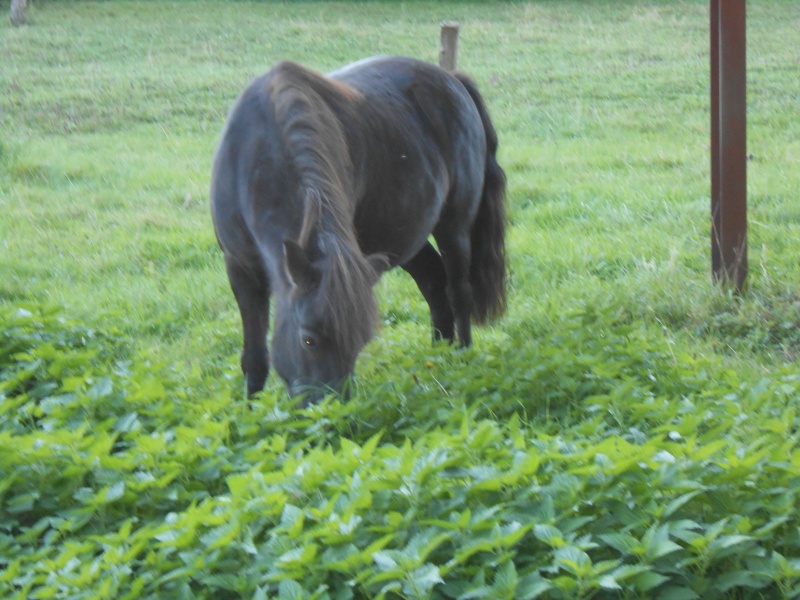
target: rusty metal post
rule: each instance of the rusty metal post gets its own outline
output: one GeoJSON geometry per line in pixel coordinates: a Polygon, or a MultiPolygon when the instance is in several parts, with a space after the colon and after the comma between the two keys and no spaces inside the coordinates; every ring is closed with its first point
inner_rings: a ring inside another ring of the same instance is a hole
{"type": "Polygon", "coordinates": [[[719,147],[719,5],[721,0],[710,0],[710,114],[711,118],[710,127],[710,147],[711,159],[710,164],[711,186],[711,250],[712,272],[716,280],[721,270],[722,260],[720,242],[717,233],[720,229],[720,216],[719,175],[720,169],[719,158],[720,154],[719,147]]]}
{"type": "Polygon", "coordinates": [[[746,102],[746,0],[710,0],[711,116],[711,160],[712,272],[717,281],[734,284],[738,291],[742,290],[748,271],[747,255],[746,102]]]}
{"type": "Polygon", "coordinates": [[[441,67],[450,71],[455,71],[457,67],[459,22],[443,22],[441,28],[439,62],[441,67]]]}

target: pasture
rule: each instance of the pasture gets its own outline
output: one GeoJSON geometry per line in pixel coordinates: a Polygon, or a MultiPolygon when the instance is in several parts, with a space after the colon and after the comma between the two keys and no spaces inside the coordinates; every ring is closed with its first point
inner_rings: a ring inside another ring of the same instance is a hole
{"type": "Polygon", "coordinates": [[[748,5],[749,286],[742,298],[711,284],[709,261],[708,6],[703,0],[540,2],[76,2],[42,0],[29,6],[27,27],[0,26],[0,596],[7,598],[788,598],[800,596],[800,450],[798,446],[800,358],[800,4],[790,0],[755,0],[748,5]],[[461,21],[460,67],[478,82],[500,138],[499,159],[508,177],[509,310],[503,320],[476,330],[469,350],[431,344],[427,306],[408,275],[392,271],[378,283],[382,327],[357,361],[355,394],[347,404],[332,398],[305,410],[295,408],[275,375],[248,409],[239,368],[240,322],[210,222],[208,188],[212,154],[228,109],[250,79],[287,57],[324,72],[371,54],[404,54],[436,62],[440,22],[461,21]]]}

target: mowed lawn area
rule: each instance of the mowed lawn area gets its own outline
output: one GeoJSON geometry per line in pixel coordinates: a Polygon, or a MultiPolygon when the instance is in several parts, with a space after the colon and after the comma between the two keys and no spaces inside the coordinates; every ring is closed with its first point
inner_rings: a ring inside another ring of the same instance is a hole
{"type": "Polygon", "coordinates": [[[2,598],[782,598],[800,597],[800,416],[800,3],[793,0],[753,0],[748,3],[748,165],[750,278],[741,297],[712,283],[710,269],[708,1],[381,2],[39,1],[29,3],[25,27],[0,24],[0,590],[2,598]],[[459,67],[477,80],[500,137],[499,159],[508,176],[509,307],[501,321],[476,329],[469,350],[431,344],[428,308],[408,275],[391,271],[378,283],[382,328],[357,361],[354,396],[345,404],[334,396],[309,409],[296,409],[276,376],[248,407],[239,366],[241,327],[207,209],[211,158],[228,110],[245,84],[279,60],[291,59],[323,72],[375,54],[402,54],[437,62],[440,24],[460,21],[459,67]]]}

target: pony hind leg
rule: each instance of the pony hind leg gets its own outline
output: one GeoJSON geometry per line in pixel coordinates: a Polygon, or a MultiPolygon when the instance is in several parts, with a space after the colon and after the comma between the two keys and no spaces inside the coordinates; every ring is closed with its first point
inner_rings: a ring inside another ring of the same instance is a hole
{"type": "Polygon", "coordinates": [[[410,260],[401,267],[412,276],[429,307],[431,316],[434,342],[444,339],[452,343],[455,338],[453,313],[446,292],[447,277],[443,261],[440,255],[429,242],[410,260]]]}
{"type": "Polygon", "coordinates": [[[269,323],[269,306],[270,294],[269,283],[265,273],[259,268],[247,268],[226,255],[225,260],[226,269],[231,287],[239,308],[243,327],[243,350],[241,358],[241,367],[245,377],[248,397],[263,389],[269,372],[268,354],[266,339],[269,323]]]}
{"type": "Polygon", "coordinates": [[[462,232],[444,220],[445,226],[439,225],[434,233],[441,255],[447,279],[447,294],[453,312],[456,331],[458,335],[460,346],[465,347],[471,345],[471,316],[473,305],[472,287],[470,281],[471,244],[469,231],[466,227],[462,232]]]}

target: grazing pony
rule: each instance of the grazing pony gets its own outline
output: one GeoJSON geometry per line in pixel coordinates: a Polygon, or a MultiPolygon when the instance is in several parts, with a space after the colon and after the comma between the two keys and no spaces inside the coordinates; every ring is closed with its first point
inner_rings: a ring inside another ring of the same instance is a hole
{"type": "Polygon", "coordinates": [[[434,339],[458,340],[463,347],[471,343],[470,318],[481,323],[505,310],[504,193],[506,176],[496,160],[497,136],[476,86],[469,78],[412,58],[375,56],[324,76],[291,62],[281,62],[249,84],[231,110],[215,154],[211,187],[211,213],[232,289],[240,310],[244,336],[242,364],[249,396],[262,389],[269,371],[267,344],[270,296],[276,301],[271,361],[292,396],[303,395],[306,402],[318,400],[328,388],[339,392],[353,370],[357,355],[373,335],[378,322],[374,286],[382,272],[399,265],[413,277],[430,308],[434,339]]]}

